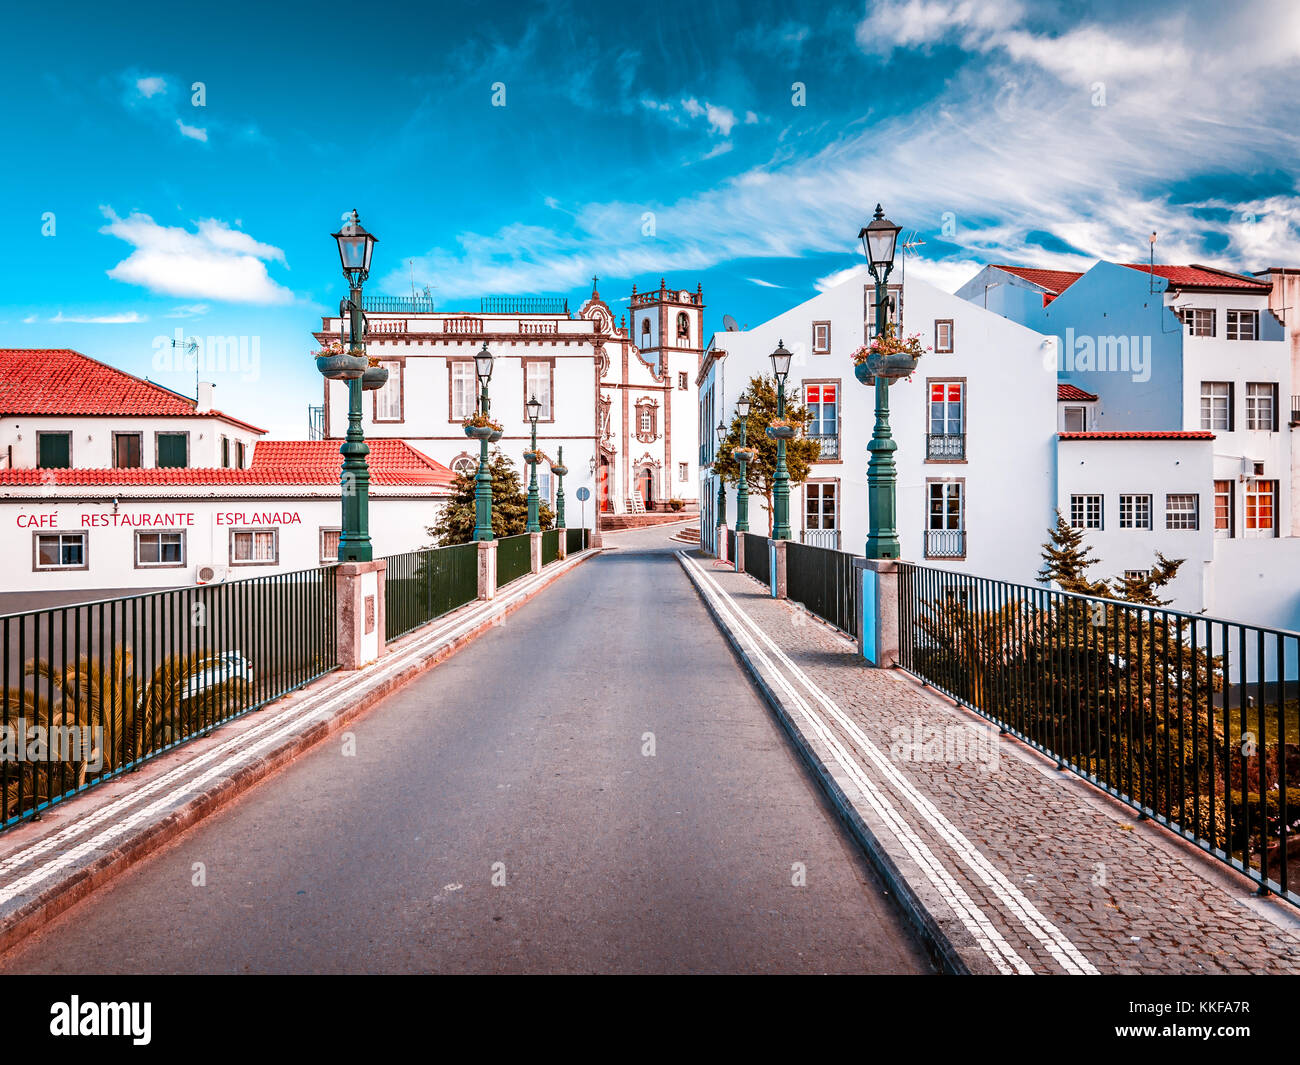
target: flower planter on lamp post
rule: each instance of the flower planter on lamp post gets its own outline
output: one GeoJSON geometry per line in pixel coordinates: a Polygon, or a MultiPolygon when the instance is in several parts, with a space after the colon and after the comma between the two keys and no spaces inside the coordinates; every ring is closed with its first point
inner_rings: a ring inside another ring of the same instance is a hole
{"type": "Polygon", "coordinates": [[[479,413],[482,424],[474,427],[486,431],[470,433],[470,426],[466,425],[466,434],[480,441],[480,455],[475,486],[475,518],[474,541],[492,541],[494,537],[492,526],[492,484],[488,458],[488,444],[501,436],[502,428],[490,421],[490,405],[488,387],[492,374],[494,358],[484,341],[482,348],[474,357],[476,374],[480,386],[479,413]]]}
{"type": "Polygon", "coordinates": [[[557,478],[557,496],[556,529],[566,529],[565,514],[565,501],[563,483],[563,478],[570,471],[563,463],[563,449],[562,445],[557,448],[557,462],[552,464],[552,472],[557,478]]]}
{"type": "Polygon", "coordinates": [[[771,358],[777,383],[777,418],[772,420],[767,429],[768,435],[777,440],[777,463],[775,471],[773,492],[774,512],[773,540],[788,540],[792,537],[789,522],[789,475],[786,460],[786,441],[794,438],[795,427],[785,421],[785,382],[789,372],[793,354],[784,348],[783,340],[779,340],[777,349],[772,352],[771,358]]]}
{"type": "Polygon", "coordinates": [[[747,420],[752,406],[747,394],[742,394],[737,403],[737,411],[740,421],[740,446],[733,451],[733,457],[739,464],[739,477],[737,495],[737,519],[735,529],[738,534],[749,532],[748,508],[747,463],[757,456],[757,450],[747,446],[747,420]]]}
{"type": "Polygon", "coordinates": [[[531,467],[530,483],[527,499],[527,520],[526,531],[530,533],[540,532],[539,507],[539,493],[537,475],[537,423],[542,403],[533,394],[526,405],[531,429],[531,447],[524,457],[531,467]]]}

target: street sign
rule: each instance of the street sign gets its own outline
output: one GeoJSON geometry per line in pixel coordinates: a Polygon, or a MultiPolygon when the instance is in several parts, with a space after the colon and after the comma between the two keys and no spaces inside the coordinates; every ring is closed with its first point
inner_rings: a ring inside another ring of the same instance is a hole
{"type": "Polygon", "coordinates": [[[588,500],[591,494],[589,488],[584,486],[578,488],[576,492],[576,496],[579,501],[584,502],[588,500]]]}

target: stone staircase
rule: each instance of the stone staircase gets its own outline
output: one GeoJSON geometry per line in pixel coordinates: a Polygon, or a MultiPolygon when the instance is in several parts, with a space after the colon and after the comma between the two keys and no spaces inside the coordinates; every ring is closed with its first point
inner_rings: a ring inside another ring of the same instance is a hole
{"type": "Polygon", "coordinates": [[[602,531],[615,531],[648,527],[690,521],[698,522],[698,511],[664,512],[645,513],[643,509],[642,513],[604,514],[599,515],[599,526],[602,531]]]}

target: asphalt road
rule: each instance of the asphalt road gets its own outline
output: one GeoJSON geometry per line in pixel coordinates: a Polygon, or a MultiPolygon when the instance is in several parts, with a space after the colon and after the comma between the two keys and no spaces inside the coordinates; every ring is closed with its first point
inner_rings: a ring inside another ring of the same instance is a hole
{"type": "Polygon", "coordinates": [[[688,583],[662,530],[606,537],[614,549],[575,569],[492,631],[389,698],[355,725],[355,755],[347,756],[337,736],[65,914],[0,962],[0,971],[36,973],[365,972],[930,972],[930,965],[856,847],[845,835],[688,583]],[[195,863],[203,863],[206,884],[194,886],[195,863]]]}

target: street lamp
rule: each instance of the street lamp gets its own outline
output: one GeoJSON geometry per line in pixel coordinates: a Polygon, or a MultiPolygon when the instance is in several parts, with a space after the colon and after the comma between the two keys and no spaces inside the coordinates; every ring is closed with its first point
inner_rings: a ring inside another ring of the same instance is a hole
{"type": "Polygon", "coordinates": [[[368,530],[368,498],[370,477],[367,461],[369,450],[362,431],[362,392],[382,387],[387,379],[387,369],[370,365],[365,353],[365,316],[362,309],[362,285],[368,277],[376,237],[361,226],[357,213],[354,209],[341,230],[334,234],[344,275],[349,284],[349,297],[340,303],[340,330],[344,317],[349,321],[345,353],[335,357],[326,356],[317,360],[318,368],[328,379],[346,379],[349,391],[348,429],[340,451],[343,457],[341,474],[342,522],[338,551],[338,561],[372,561],[372,547],[368,530]]]}
{"type": "MultiPolygon", "coordinates": [[[[492,526],[492,487],[488,453],[489,437],[485,435],[480,437],[480,461],[476,477],[475,498],[475,508],[476,520],[474,534],[474,541],[490,541],[494,538],[492,526]]],[[[492,374],[494,357],[484,340],[482,349],[474,355],[476,374],[480,388],[479,408],[482,415],[489,416],[490,404],[488,387],[492,374]]]]}
{"type": "Polygon", "coordinates": [[[726,435],[726,427],[720,419],[715,431],[719,446],[715,458],[714,468],[718,481],[717,508],[717,518],[715,525],[720,528],[726,524],[726,507],[725,484],[718,466],[718,461],[721,457],[721,447],[726,435]]]}
{"type": "MultiPolygon", "coordinates": [[[[864,556],[869,559],[899,559],[900,553],[896,514],[896,468],[894,456],[897,446],[892,437],[889,421],[889,388],[892,378],[878,372],[875,377],[875,427],[869,444],[868,486],[869,529],[864,556]]],[[[883,337],[886,329],[887,279],[892,268],[897,238],[901,228],[885,218],[879,203],[872,221],[859,234],[875,284],[875,336],[883,337]]]]}
{"type": "Polygon", "coordinates": [[[527,522],[526,531],[530,533],[540,532],[539,509],[539,496],[537,474],[537,423],[542,404],[533,394],[526,404],[531,430],[531,449],[525,456],[531,467],[530,483],[527,499],[527,522]]]}
{"type": "Polygon", "coordinates": [[[740,445],[732,454],[739,464],[739,479],[737,497],[737,519],[735,529],[737,533],[749,532],[748,513],[747,463],[748,458],[747,437],[747,420],[752,406],[747,393],[741,396],[737,403],[737,413],[740,419],[740,445]]]}
{"type": "MultiPolygon", "coordinates": [[[[773,538],[777,540],[787,540],[791,538],[789,519],[789,475],[786,460],[786,440],[793,438],[793,431],[785,426],[768,427],[768,433],[777,439],[777,463],[775,472],[773,493],[774,503],[774,521],[773,538]]],[[[784,348],[783,340],[779,340],[777,349],[770,354],[777,383],[777,418],[785,419],[785,381],[791,367],[792,353],[784,348]]]]}
{"type": "Polygon", "coordinates": [[[557,496],[556,529],[566,529],[565,510],[565,500],[563,484],[563,478],[569,472],[567,467],[563,463],[563,449],[562,445],[557,448],[557,461],[551,464],[552,473],[557,477],[557,496]]]}

